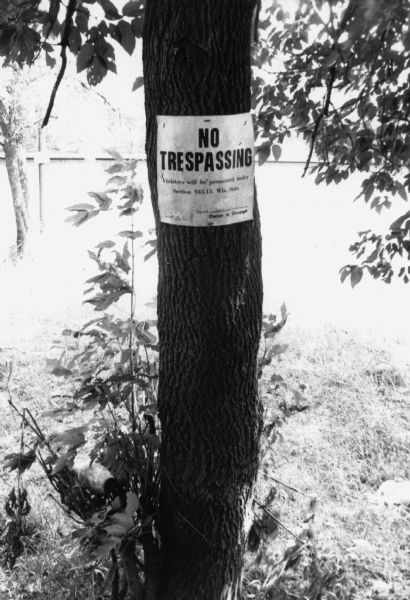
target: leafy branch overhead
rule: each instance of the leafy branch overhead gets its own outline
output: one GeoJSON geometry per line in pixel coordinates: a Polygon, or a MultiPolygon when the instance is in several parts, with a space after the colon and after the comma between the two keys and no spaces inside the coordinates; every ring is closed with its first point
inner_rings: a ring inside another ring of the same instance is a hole
{"type": "MultiPolygon", "coordinates": [[[[378,212],[407,200],[410,189],[409,157],[410,153],[410,51],[409,0],[301,0],[293,14],[289,2],[274,0],[261,16],[259,42],[254,51],[253,101],[257,119],[259,159],[261,164],[272,154],[277,161],[283,141],[296,135],[301,137],[309,143],[305,171],[314,174],[316,183],[339,183],[358,173],[364,176],[359,197],[378,212]]],[[[399,229],[393,223],[388,233],[383,236],[367,232],[360,235],[360,240],[350,247],[359,263],[342,268],[342,278],[350,277],[352,285],[359,283],[364,270],[388,283],[395,274],[408,283],[410,272],[410,235],[409,220],[403,215],[399,229]]]]}
{"type": "Polygon", "coordinates": [[[40,53],[44,53],[48,66],[53,67],[56,63],[56,52],[59,48],[61,66],[52,93],[44,121],[44,126],[48,122],[59,86],[63,78],[67,63],[67,50],[76,57],[78,71],[86,71],[88,83],[94,85],[99,84],[109,71],[116,72],[115,53],[115,43],[120,44],[129,55],[134,51],[136,39],[142,36],[144,1],[132,0],[126,3],[120,12],[111,0],[69,0],[66,4],[59,0],[49,0],[47,11],[42,7],[48,4],[39,1],[9,0],[1,10],[0,19],[0,57],[4,57],[5,65],[15,63],[21,67],[34,62],[40,53]]]}
{"type": "MultiPolygon", "coordinates": [[[[261,165],[271,155],[279,161],[284,141],[297,134],[309,144],[304,173],[314,174],[316,183],[339,183],[360,172],[364,177],[358,197],[378,212],[406,201],[410,188],[408,161],[410,150],[410,28],[409,24],[410,0],[300,0],[297,4],[274,0],[260,11],[258,42],[254,46],[254,66],[252,92],[256,121],[258,152],[261,165]]],[[[64,75],[68,51],[76,57],[77,71],[84,71],[90,84],[98,84],[110,71],[116,73],[115,44],[120,45],[131,55],[143,29],[144,1],[138,0],[126,1],[121,11],[112,0],[51,0],[45,1],[9,0],[0,12],[0,54],[6,64],[31,65],[42,52],[49,66],[54,66],[59,52],[61,65],[51,96],[44,125],[50,116],[58,87],[64,75]]],[[[342,279],[349,278],[353,286],[358,283],[366,270],[373,276],[389,283],[394,275],[407,282],[410,276],[410,230],[404,214],[400,231],[392,225],[387,235],[365,232],[350,248],[357,262],[341,269],[342,279]]],[[[143,86],[143,77],[134,79],[133,90],[143,86]]],[[[81,216],[88,218],[87,210],[81,216]]]]}

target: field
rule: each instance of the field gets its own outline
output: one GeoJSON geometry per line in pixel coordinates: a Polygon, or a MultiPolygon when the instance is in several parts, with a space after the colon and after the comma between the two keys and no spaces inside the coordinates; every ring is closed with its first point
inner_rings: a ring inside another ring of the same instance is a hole
{"type": "MultiPolygon", "coordinates": [[[[270,510],[280,522],[256,558],[250,559],[246,578],[246,597],[292,599],[312,598],[366,600],[408,600],[410,596],[410,513],[408,507],[378,502],[376,491],[384,480],[410,479],[409,345],[404,339],[379,337],[362,332],[322,325],[309,329],[293,323],[291,316],[278,341],[290,345],[264,373],[261,382],[267,421],[276,423],[277,439],[265,457],[266,477],[262,476],[257,491],[260,499],[274,487],[275,494],[270,510]],[[314,520],[308,520],[314,535],[313,541],[321,572],[313,571],[311,562],[305,558],[278,576],[277,562],[308,526],[303,521],[314,507],[314,520]],[[274,575],[280,584],[280,592],[261,595],[274,575]],[[293,392],[276,386],[279,374],[293,392]],[[322,586],[322,596],[313,596],[314,585],[322,586]]],[[[99,597],[105,568],[94,569],[84,566],[80,553],[68,536],[72,525],[49,495],[50,490],[40,471],[35,469],[22,476],[31,506],[25,552],[18,560],[12,572],[0,570],[0,596],[2,600],[88,600],[99,597]]],[[[13,398],[21,407],[26,406],[48,427],[52,426],[40,414],[61,402],[62,381],[47,372],[45,358],[53,356],[53,342],[65,327],[78,327],[87,317],[85,308],[61,305],[30,312],[27,302],[16,297],[15,305],[9,304],[1,319],[0,363],[13,362],[11,386],[13,398]]],[[[20,422],[8,405],[6,392],[0,392],[0,456],[17,450],[20,442],[20,422]]],[[[2,470],[0,494],[0,527],[4,527],[6,497],[16,478],[2,470]]]]}

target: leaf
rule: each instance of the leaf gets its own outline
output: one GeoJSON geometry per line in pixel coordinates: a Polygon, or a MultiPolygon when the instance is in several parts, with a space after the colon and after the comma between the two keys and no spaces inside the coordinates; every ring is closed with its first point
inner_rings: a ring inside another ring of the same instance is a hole
{"type": "Polygon", "coordinates": [[[107,186],[121,187],[122,186],[127,183],[128,177],[125,175],[120,176],[118,175],[113,175],[115,176],[109,178],[107,182],[107,186]]]}
{"type": "Polygon", "coordinates": [[[98,211],[94,210],[90,212],[83,211],[79,211],[76,213],[66,218],[66,222],[72,222],[74,226],[79,226],[90,219],[90,218],[95,217],[98,213],[98,211]]]}
{"type": "Polygon", "coordinates": [[[370,103],[367,109],[367,116],[369,119],[373,119],[377,114],[377,107],[370,103]]]}
{"type": "Polygon", "coordinates": [[[278,145],[274,144],[272,148],[272,152],[275,159],[277,161],[279,160],[282,152],[282,148],[278,145]]]}
{"type": "Polygon", "coordinates": [[[126,493],[126,505],[125,512],[128,514],[133,515],[138,509],[140,505],[139,499],[137,495],[133,492],[130,491],[126,493]]]}
{"type": "Polygon", "coordinates": [[[142,2],[139,0],[131,0],[125,4],[122,10],[123,15],[126,16],[132,17],[136,17],[140,15],[142,11],[142,2]]]}
{"type": "Polygon", "coordinates": [[[46,53],[46,65],[50,68],[54,68],[56,64],[56,59],[53,57],[48,53],[46,53]]]}
{"type": "MultiPolygon", "coordinates": [[[[87,252],[90,258],[98,263],[99,263],[99,257],[92,251],[91,250],[87,250],[87,252]]],[[[103,277],[103,275],[98,275],[97,278],[103,277]]],[[[92,280],[88,280],[87,283],[91,281],[94,281],[92,280]]]]}
{"type": "Polygon", "coordinates": [[[99,2],[103,9],[106,17],[109,20],[121,18],[116,7],[111,1],[112,0],[99,0],[99,2]]]}
{"type": "Polygon", "coordinates": [[[132,87],[132,91],[136,91],[136,90],[144,85],[144,78],[141,76],[140,76],[135,79],[135,80],[132,87]]]}
{"type": "MultiPolygon", "coordinates": [[[[107,36],[109,32],[109,27],[106,22],[107,21],[100,21],[100,22],[98,25],[98,29],[102,36],[107,36]]],[[[108,25],[114,25],[115,28],[115,25],[111,23],[108,25]]]]}
{"type": "Polygon", "coordinates": [[[376,261],[378,259],[380,250],[377,246],[367,257],[365,262],[367,263],[371,263],[376,261]]]}
{"type": "Polygon", "coordinates": [[[80,203],[67,207],[67,209],[65,210],[72,211],[86,211],[95,210],[95,206],[91,204],[87,203],[80,203]]]}
{"type": "Polygon", "coordinates": [[[143,11],[141,8],[141,12],[140,15],[132,20],[131,24],[132,30],[134,34],[137,38],[141,38],[143,33],[143,11]]]}
{"type": "Polygon", "coordinates": [[[88,83],[92,86],[99,84],[103,80],[107,73],[108,69],[108,64],[104,57],[100,56],[94,56],[88,68],[87,73],[87,79],[88,83]]]}
{"type": "Polygon", "coordinates": [[[115,525],[122,527],[125,535],[128,531],[134,527],[134,521],[130,513],[114,513],[110,518],[110,522],[115,525]]]}
{"type": "Polygon", "coordinates": [[[260,166],[264,164],[269,157],[270,153],[270,147],[271,149],[270,142],[266,141],[256,148],[256,150],[258,154],[258,163],[260,166]]]}
{"type": "Polygon", "coordinates": [[[350,268],[347,266],[343,267],[342,267],[339,272],[341,283],[343,283],[349,275],[350,273],[350,268]]]}
{"type": "Polygon", "coordinates": [[[8,454],[4,456],[4,468],[11,471],[17,469],[18,469],[21,475],[26,469],[30,468],[35,461],[36,457],[34,450],[30,449],[26,454],[14,453],[8,454]]]}
{"type": "Polygon", "coordinates": [[[375,185],[371,184],[367,186],[364,191],[364,196],[365,202],[368,202],[372,195],[374,191],[374,186],[375,185]]]}
{"type": "Polygon", "coordinates": [[[122,538],[126,536],[128,530],[120,523],[110,523],[104,526],[104,531],[111,537],[122,538]]]}
{"type": "Polygon", "coordinates": [[[112,39],[113,39],[117,42],[120,43],[121,36],[120,33],[118,26],[113,23],[110,23],[109,26],[109,33],[112,39]]]}
{"type": "Polygon", "coordinates": [[[119,236],[134,240],[143,236],[143,234],[141,231],[137,231],[127,230],[126,231],[122,231],[117,234],[119,236]]]}
{"type": "Polygon", "coordinates": [[[115,547],[121,543],[122,539],[117,537],[110,537],[106,536],[105,541],[94,550],[94,554],[97,560],[102,560],[106,558],[110,551],[114,549],[115,547]]]}
{"type": "Polygon", "coordinates": [[[118,24],[118,30],[119,28],[121,38],[120,41],[121,46],[125,49],[127,53],[131,55],[134,51],[136,42],[134,34],[131,26],[128,22],[121,20],[118,24]]]}
{"type": "Polygon", "coordinates": [[[144,261],[146,261],[153,256],[157,251],[157,247],[153,248],[144,256],[144,261]]]}
{"type": "Polygon", "coordinates": [[[89,11],[86,7],[82,6],[80,11],[80,9],[79,8],[76,12],[75,22],[79,30],[83,33],[87,33],[88,29],[88,23],[90,15],[89,11]]]}
{"type": "Polygon", "coordinates": [[[50,3],[48,16],[50,24],[53,24],[56,20],[59,12],[60,4],[59,0],[50,0],[50,3]]]}
{"type": "Polygon", "coordinates": [[[404,227],[408,229],[409,228],[410,220],[410,210],[400,217],[390,225],[390,230],[395,231],[400,230],[404,227]],[[407,220],[409,220],[409,224],[405,224],[407,220]]]}
{"type": "Polygon", "coordinates": [[[105,310],[114,303],[118,301],[122,295],[126,293],[130,293],[128,289],[122,289],[113,292],[109,294],[98,294],[94,297],[84,302],[89,303],[94,306],[96,311],[101,311],[105,310]]]}
{"type": "Polygon", "coordinates": [[[264,323],[264,337],[267,338],[271,338],[275,337],[282,328],[284,324],[283,322],[277,323],[276,325],[273,321],[273,323],[268,323],[265,325],[264,323]]]}
{"type": "Polygon", "coordinates": [[[113,158],[118,161],[123,161],[124,159],[122,156],[116,149],[112,148],[106,148],[105,150],[107,154],[113,158]]]}
{"type": "Polygon", "coordinates": [[[350,279],[352,288],[353,288],[361,281],[363,274],[363,270],[360,266],[355,266],[351,272],[350,275],[350,279]]]}
{"type": "Polygon", "coordinates": [[[110,174],[115,174],[123,171],[127,168],[126,167],[123,163],[119,162],[117,162],[112,165],[108,167],[105,171],[110,174]]]}
{"type": "Polygon", "coordinates": [[[404,187],[400,182],[396,182],[395,185],[398,193],[403,200],[407,201],[407,193],[404,187]]]}
{"type": "Polygon", "coordinates": [[[80,72],[89,67],[93,59],[94,53],[94,47],[90,44],[86,42],[81,48],[77,56],[77,71],[80,72]]]}
{"type": "Polygon", "coordinates": [[[111,248],[115,246],[115,242],[114,242],[111,240],[105,240],[96,245],[96,249],[97,248],[101,250],[105,248],[111,248]]]}
{"type": "Polygon", "coordinates": [[[84,433],[88,428],[85,426],[81,426],[79,427],[75,427],[61,432],[53,433],[49,435],[48,440],[51,444],[63,445],[68,447],[73,450],[86,443],[86,439],[84,433]]]}
{"type": "MultiPolygon", "coordinates": [[[[96,200],[99,206],[99,210],[101,210],[105,211],[109,209],[112,203],[112,200],[110,196],[104,192],[88,192],[88,195],[96,200]]],[[[93,207],[94,209],[95,211],[95,207],[93,207]]]]}
{"type": "Polygon", "coordinates": [[[72,27],[71,30],[69,38],[69,47],[71,51],[75,54],[77,54],[78,53],[80,49],[82,44],[82,40],[80,30],[76,27],[72,27]]]}

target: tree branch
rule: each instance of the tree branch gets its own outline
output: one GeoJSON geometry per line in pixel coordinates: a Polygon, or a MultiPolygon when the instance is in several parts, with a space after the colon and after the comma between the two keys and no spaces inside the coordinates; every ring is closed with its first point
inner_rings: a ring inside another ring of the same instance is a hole
{"type": "Polygon", "coordinates": [[[47,127],[54,104],[56,95],[59,87],[64,76],[67,64],[67,53],[66,55],[72,24],[72,18],[76,8],[77,0],[69,0],[66,13],[65,25],[61,40],[61,67],[56,79],[50,98],[46,113],[42,124],[42,128],[47,127]]]}
{"type": "Polygon", "coordinates": [[[310,165],[313,154],[316,139],[319,129],[321,123],[324,117],[328,116],[329,106],[331,101],[331,97],[333,86],[336,76],[336,65],[332,65],[329,74],[329,78],[327,86],[327,92],[323,109],[316,119],[314,129],[312,135],[309,153],[307,158],[302,176],[303,177],[305,176],[310,165]]]}
{"type": "Polygon", "coordinates": [[[344,12],[338,29],[337,36],[338,37],[346,30],[347,26],[354,15],[358,7],[358,3],[354,0],[350,0],[350,1],[344,12]]]}
{"type": "Polygon", "coordinates": [[[88,92],[92,92],[98,96],[112,111],[117,113],[121,113],[120,109],[119,108],[114,106],[107,97],[96,89],[88,85],[84,82],[80,80],[80,83],[84,90],[88,92]]]}
{"type": "Polygon", "coordinates": [[[332,114],[334,114],[338,120],[345,133],[349,139],[351,144],[352,154],[352,158],[354,163],[357,168],[358,166],[355,153],[355,143],[351,133],[349,129],[345,123],[344,122],[338,111],[332,102],[330,102],[331,105],[333,109],[334,109],[332,114]]]}

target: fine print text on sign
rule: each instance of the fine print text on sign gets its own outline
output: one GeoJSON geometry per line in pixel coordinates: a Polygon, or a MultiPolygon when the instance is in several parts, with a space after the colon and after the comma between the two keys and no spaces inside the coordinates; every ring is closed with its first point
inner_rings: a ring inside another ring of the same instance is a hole
{"type": "Polygon", "coordinates": [[[189,226],[209,226],[233,224],[253,219],[254,185],[254,134],[252,118],[248,112],[243,114],[210,116],[158,116],[157,161],[157,172],[158,202],[161,222],[189,226]]]}

